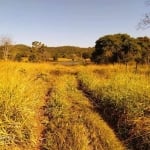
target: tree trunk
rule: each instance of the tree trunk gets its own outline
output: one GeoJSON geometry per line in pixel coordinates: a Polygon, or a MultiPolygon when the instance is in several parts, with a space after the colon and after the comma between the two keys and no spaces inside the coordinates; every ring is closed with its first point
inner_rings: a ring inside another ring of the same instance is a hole
{"type": "Polygon", "coordinates": [[[8,47],[4,47],[3,52],[3,57],[6,62],[8,59],[8,54],[9,50],[8,52],[8,47]]]}

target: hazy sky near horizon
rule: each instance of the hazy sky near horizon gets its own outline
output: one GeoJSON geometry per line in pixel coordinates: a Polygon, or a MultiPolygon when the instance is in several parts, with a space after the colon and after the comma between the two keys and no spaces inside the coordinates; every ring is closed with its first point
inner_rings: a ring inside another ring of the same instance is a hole
{"type": "Polygon", "coordinates": [[[49,46],[73,45],[76,46],[85,47],[94,46],[95,42],[98,38],[108,34],[123,33],[129,34],[134,37],[143,36],[150,36],[150,29],[144,30],[137,30],[137,25],[140,20],[144,15],[144,14],[150,10],[150,6],[145,5],[147,0],[0,0],[0,36],[8,36],[12,38],[13,42],[18,44],[20,43],[30,45],[34,40],[40,41],[49,46]]]}

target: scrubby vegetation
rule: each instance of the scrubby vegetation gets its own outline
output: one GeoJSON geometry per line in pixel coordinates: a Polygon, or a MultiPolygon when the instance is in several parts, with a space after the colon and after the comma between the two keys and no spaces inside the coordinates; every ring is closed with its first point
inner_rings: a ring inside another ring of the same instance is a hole
{"type": "Polygon", "coordinates": [[[40,62],[53,61],[57,61],[59,57],[60,58],[64,58],[71,59],[71,61],[80,61],[83,59],[90,58],[91,56],[92,51],[93,53],[94,48],[91,47],[87,48],[83,48],[72,46],[67,46],[53,47],[49,47],[40,42],[36,41],[34,41],[33,43],[32,41],[32,46],[22,45],[24,44],[19,44],[13,45],[13,43],[11,43],[10,42],[9,47],[4,43],[4,45],[0,45],[0,59],[7,59],[15,61],[34,62],[40,62]],[[4,48],[7,46],[8,52],[7,50],[7,54],[4,53],[4,48]]]}

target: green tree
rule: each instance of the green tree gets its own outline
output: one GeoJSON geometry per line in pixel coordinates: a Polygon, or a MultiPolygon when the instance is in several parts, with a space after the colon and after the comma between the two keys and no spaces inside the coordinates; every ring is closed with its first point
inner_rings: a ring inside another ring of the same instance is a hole
{"type": "Polygon", "coordinates": [[[119,59],[119,52],[121,48],[120,49],[121,43],[119,42],[121,42],[119,38],[118,39],[118,34],[116,35],[107,35],[103,37],[100,38],[96,41],[95,50],[92,54],[91,60],[97,63],[104,63],[117,62],[119,59]]]}
{"type": "Polygon", "coordinates": [[[122,50],[123,54],[122,61],[127,65],[128,62],[131,61],[139,60],[139,59],[141,56],[141,48],[139,44],[138,46],[137,40],[133,38],[129,37],[131,38],[127,38],[129,39],[125,41],[122,43],[122,50]]]}
{"type": "Polygon", "coordinates": [[[83,52],[82,54],[82,58],[85,59],[87,59],[91,57],[91,54],[88,52],[83,52]]]}
{"type": "Polygon", "coordinates": [[[36,56],[38,61],[44,61],[46,59],[44,53],[45,55],[45,45],[42,43],[38,41],[34,41],[33,43],[32,41],[32,51],[36,56]]]}
{"type": "Polygon", "coordinates": [[[103,37],[100,38],[96,41],[95,50],[92,54],[92,61],[96,62],[97,63],[116,63],[114,62],[120,63],[124,63],[127,65],[128,62],[131,61],[135,61],[135,57],[136,58],[138,54],[138,57],[141,49],[141,48],[138,44],[136,40],[136,39],[133,38],[126,34],[115,34],[113,35],[107,35],[103,37]]]}
{"type": "Polygon", "coordinates": [[[138,37],[137,40],[138,43],[141,47],[141,58],[140,62],[143,63],[149,64],[150,62],[150,38],[146,37],[138,37]]]}

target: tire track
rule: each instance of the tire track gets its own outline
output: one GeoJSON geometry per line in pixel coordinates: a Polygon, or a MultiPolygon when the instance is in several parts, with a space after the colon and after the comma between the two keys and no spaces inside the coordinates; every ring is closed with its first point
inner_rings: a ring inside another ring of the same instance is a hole
{"type": "Polygon", "coordinates": [[[109,127],[103,120],[97,112],[95,108],[88,98],[84,95],[83,91],[78,89],[78,82],[74,75],[63,75],[58,78],[51,90],[47,93],[46,105],[44,109],[44,114],[47,119],[44,125],[45,129],[43,130],[41,147],[40,150],[97,150],[123,150],[125,149],[114,133],[109,127]]]}

